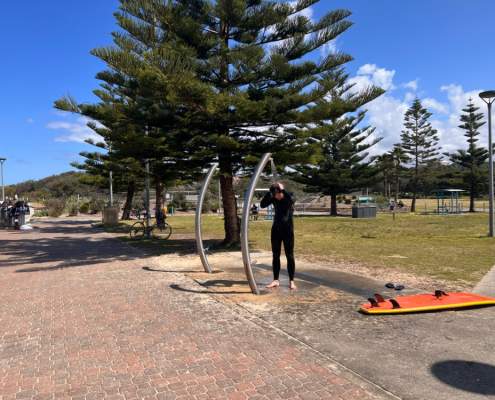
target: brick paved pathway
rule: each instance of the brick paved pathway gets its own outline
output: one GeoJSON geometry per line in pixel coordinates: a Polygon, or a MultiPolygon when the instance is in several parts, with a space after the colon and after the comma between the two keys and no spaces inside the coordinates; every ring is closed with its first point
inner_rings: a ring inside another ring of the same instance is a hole
{"type": "Polygon", "coordinates": [[[128,246],[90,227],[90,221],[75,219],[38,222],[36,231],[27,233],[0,231],[0,400],[62,398],[85,399],[387,399],[388,395],[275,329],[239,314],[209,295],[173,290],[173,284],[194,288],[195,283],[185,276],[175,273],[153,274],[142,269],[153,264],[153,259],[143,257],[128,246]]]}

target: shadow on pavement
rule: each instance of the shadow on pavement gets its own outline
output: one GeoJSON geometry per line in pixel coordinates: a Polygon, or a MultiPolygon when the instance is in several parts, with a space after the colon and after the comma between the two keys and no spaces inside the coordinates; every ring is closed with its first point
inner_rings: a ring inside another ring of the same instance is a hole
{"type": "MultiPolygon", "coordinates": [[[[180,291],[185,292],[201,294],[242,294],[251,293],[248,287],[244,290],[233,290],[229,291],[221,290],[196,290],[184,288],[177,284],[172,284],[169,288],[180,291]]],[[[232,282],[230,286],[225,286],[224,283],[221,287],[230,287],[239,282],[235,281],[229,281],[232,282]]],[[[208,288],[211,287],[218,287],[220,286],[216,286],[203,284],[199,283],[204,287],[208,288]]],[[[243,284],[247,283],[243,281],[239,281],[243,284]]],[[[222,281],[217,281],[220,282],[222,281]]],[[[226,282],[228,281],[223,281],[226,282]]]]}
{"type": "Polygon", "coordinates": [[[101,235],[94,237],[87,233],[91,231],[90,225],[94,220],[77,219],[79,220],[58,220],[55,224],[50,221],[40,221],[34,223],[36,236],[31,232],[27,235],[5,235],[0,242],[0,252],[3,257],[0,268],[5,268],[30,265],[30,267],[16,270],[16,272],[25,272],[52,271],[67,268],[89,266],[117,260],[122,261],[138,259],[140,255],[135,252],[122,252],[122,246],[115,246],[115,239],[101,235]]]}
{"type": "Polygon", "coordinates": [[[432,365],[431,369],[432,375],[444,383],[457,389],[473,393],[485,395],[495,395],[495,366],[483,363],[460,360],[449,360],[438,362],[432,365]]]}
{"type": "MultiPolygon", "coordinates": [[[[197,270],[172,270],[156,269],[149,267],[142,267],[143,270],[150,272],[154,272],[171,273],[202,273],[205,271],[198,268],[197,270]]],[[[221,273],[224,271],[218,270],[214,271],[212,271],[211,274],[216,274],[221,273]]]]}

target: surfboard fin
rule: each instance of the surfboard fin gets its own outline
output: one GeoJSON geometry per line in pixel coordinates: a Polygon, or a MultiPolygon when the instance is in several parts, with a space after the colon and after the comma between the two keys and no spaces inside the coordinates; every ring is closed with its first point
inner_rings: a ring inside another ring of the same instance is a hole
{"type": "Polygon", "coordinates": [[[376,300],[378,303],[382,303],[386,301],[385,300],[384,297],[380,294],[374,294],[374,296],[376,300]]]}
{"type": "Polygon", "coordinates": [[[435,290],[435,293],[434,294],[437,299],[439,299],[443,296],[447,296],[449,295],[445,292],[441,290],[435,290]]]}
{"type": "Polygon", "coordinates": [[[374,299],[376,298],[371,297],[369,298],[368,299],[368,300],[370,303],[372,307],[379,307],[378,302],[374,299]]]}
{"type": "Polygon", "coordinates": [[[393,307],[393,309],[401,308],[400,304],[396,301],[398,300],[393,299],[389,299],[389,300],[393,307]]]}

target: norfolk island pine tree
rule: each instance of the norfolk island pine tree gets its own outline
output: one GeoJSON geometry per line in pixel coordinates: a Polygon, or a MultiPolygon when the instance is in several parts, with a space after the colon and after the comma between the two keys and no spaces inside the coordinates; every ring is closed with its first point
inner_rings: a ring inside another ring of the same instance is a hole
{"type": "MultiPolygon", "coordinates": [[[[308,56],[349,28],[351,24],[347,19],[351,13],[345,10],[331,11],[315,23],[300,13],[319,0],[302,0],[294,2],[259,1],[184,1],[174,9],[182,16],[176,18],[175,34],[195,50],[198,78],[212,88],[213,96],[209,97],[208,111],[201,120],[203,129],[198,129],[204,153],[218,160],[220,165],[222,194],[225,222],[225,244],[236,244],[239,239],[239,224],[233,187],[233,175],[243,165],[262,152],[268,151],[273,153],[278,164],[287,164],[291,161],[304,159],[307,155],[307,147],[300,143],[306,139],[306,131],[311,125],[349,111],[328,99],[328,93],[342,87],[341,67],[353,58],[345,54],[337,53],[328,54],[318,61],[309,61],[308,56]]],[[[375,98],[378,89],[369,87],[361,95],[375,98]]]]}
{"type": "Polygon", "coordinates": [[[401,136],[401,147],[406,155],[410,158],[413,164],[411,184],[412,184],[413,195],[411,207],[411,212],[415,212],[416,208],[416,200],[422,178],[428,165],[438,160],[439,158],[437,130],[433,128],[429,120],[432,115],[425,107],[423,107],[420,100],[416,98],[411,106],[404,115],[404,129],[401,136]]]}
{"type": "Polygon", "coordinates": [[[483,113],[478,113],[479,107],[476,107],[470,98],[469,102],[463,110],[463,113],[460,118],[461,123],[458,127],[466,131],[465,136],[467,140],[467,150],[460,149],[453,153],[444,154],[449,157],[450,161],[461,168],[461,173],[465,187],[469,190],[470,196],[470,201],[469,212],[475,212],[475,199],[486,181],[486,168],[484,168],[488,159],[488,150],[478,146],[479,137],[480,133],[479,130],[485,123],[483,120],[484,116],[483,113]]]}
{"type": "MultiPolygon", "coordinates": [[[[187,132],[180,132],[180,138],[177,131],[186,124],[177,122],[184,116],[179,110],[185,109],[184,103],[188,101],[181,94],[181,90],[186,91],[185,87],[191,88],[195,83],[187,73],[187,63],[175,52],[167,52],[169,43],[162,44],[155,40],[149,47],[145,48],[121,32],[114,34],[114,46],[96,49],[91,52],[107,63],[108,69],[99,73],[97,77],[102,83],[94,93],[101,101],[95,104],[79,104],[68,96],[55,102],[56,109],[79,113],[99,122],[103,126],[94,130],[103,138],[105,145],[112,148],[112,153],[141,163],[139,174],[142,180],[143,160],[151,159],[151,172],[158,193],[162,193],[163,183],[191,178],[196,170],[194,161],[190,159],[186,147],[181,144],[187,137],[187,132]]],[[[136,33],[139,26],[128,27],[135,22],[118,13],[116,13],[119,24],[136,33]]],[[[157,210],[161,208],[163,199],[157,195],[157,210]]],[[[197,90],[194,99],[200,99],[203,90],[197,90]]]]}

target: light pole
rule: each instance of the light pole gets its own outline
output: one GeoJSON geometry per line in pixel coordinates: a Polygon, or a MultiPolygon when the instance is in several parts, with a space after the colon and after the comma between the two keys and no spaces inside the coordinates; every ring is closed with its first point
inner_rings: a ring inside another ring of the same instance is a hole
{"type": "Polygon", "coordinates": [[[6,158],[0,158],[0,174],[1,178],[2,196],[2,204],[5,200],[5,193],[4,184],[3,169],[3,165],[6,160],[6,158]]]}
{"type": "Polygon", "coordinates": [[[494,177],[493,154],[492,127],[491,111],[492,105],[495,100],[495,90],[486,91],[479,94],[480,98],[488,105],[488,129],[489,133],[488,140],[489,164],[489,236],[494,238],[494,177]]]}
{"type": "Polygon", "coordinates": [[[113,173],[110,169],[109,176],[109,181],[110,189],[109,187],[110,193],[110,207],[113,207],[113,173]]]}
{"type": "MultiPolygon", "coordinates": [[[[149,239],[150,237],[150,217],[151,219],[150,212],[150,163],[148,157],[145,160],[145,196],[146,218],[146,238],[149,239]]],[[[148,126],[146,124],[145,131],[145,137],[149,136],[148,126]]]]}

